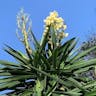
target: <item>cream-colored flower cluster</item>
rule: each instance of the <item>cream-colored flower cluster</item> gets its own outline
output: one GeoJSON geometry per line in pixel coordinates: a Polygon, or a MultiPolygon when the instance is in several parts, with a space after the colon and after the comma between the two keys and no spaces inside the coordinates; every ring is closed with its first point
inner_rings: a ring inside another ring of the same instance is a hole
{"type": "Polygon", "coordinates": [[[58,13],[55,11],[49,13],[51,14],[47,17],[46,18],[44,21],[45,23],[45,29],[43,35],[45,36],[47,33],[49,29],[48,25],[49,26],[52,26],[56,32],[55,31],[55,35],[56,35],[58,39],[63,39],[63,38],[68,36],[68,33],[64,33],[64,32],[67,27],[64,23],[64,22],[63,18],[59,17],[58,13]],[[58,34],[58,32],[59,32],[59,33],[58,34]]]}
{"type": "Polygon", "coordinates": [[[60,17],[59,17],[57,12],[55,11],[51,12],[50,11],[50,15],[44,20],[46,26],[52,25],[56,31],[57,30],[58,30],[62,28],[65,30],[67,26],[64,24],[64,20],[60,17]]]}
{"type": "Polygon", "coordinates": [[[69,36],[67,35],[69,34],[64,32],[67,27],[65,23],[64,22],[63,18],[59,17],[58,13],[55,11],[49,13],[51,14],[47,17],[46,18],[44,21],[45,25],[45,28],[43,34],[43,38],[45,38],[41,40],[45,40],[47,37],[48,43],[49,44],[50,44],[52,50],[54,46],[59,46],[61,43],[61,41],[63,38],[69,36]]]}
{"type": "MultiPolygon", "coordinates": [[[[55,34],[56,42],[55,42],[57,47],[58,46],[59,46],[61,42],[61,41],[63,38],[69,36],[67,35],[69,34],[64,32],[67,27],[64,23],[64,22],[63,18],[59,17],[57,12],[55,11],[49,13],[51,14],[47,17],[46,18],[44,21],[45,25],[45,29],[43,35],[45,37],[49,34],[51,34],[47,32],[55,32],[55,34]],[[53,29],[51,29],[55,31],[50,31],[51,26],[53,29]]],[[[51,38],[48,38],[48,44],[50,44],[52,49],[53,49],[53,45],[52,36],[48,36],[51,38]]]]}
{"type": "Polygon", "coordinates": [[[32,51],[30,45],[29,45],[29,40],[28,39],[29,39],[28,34],[30,32],[30,28],[32,27],[29,25],[28,27],[27,24],[28,24],[28,21],[30,25],[30,21],[29,21],[29,15],[25,13],[24,13],[24,10],[22,8],[21,11],[18,13],[18,15],[17,15],[17,26],[18,26],[18,31],[22,32],[23,38],[20,37],[17,32],[17,36],[18,36],[18,38],[20,39],[20,41],[22,41],[26,48],[26,49],[29,53],[32,53],[32,51]],[[29,28],[27,29],[27,27],[29,28]],[[27,26],[27,27],[26,26],[27,26]]]}

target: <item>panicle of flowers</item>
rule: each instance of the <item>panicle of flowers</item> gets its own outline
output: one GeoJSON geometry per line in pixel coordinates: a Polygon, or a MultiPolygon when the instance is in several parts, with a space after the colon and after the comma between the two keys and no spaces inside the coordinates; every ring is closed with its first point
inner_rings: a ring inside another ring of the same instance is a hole
{"type": "Polygon", "coordinates": [[[25,14],[23,9],[21,9],[19,13],[17,15],[17,25],[19,29],[21,29],[25,26],[23,25],[26,24],[29,20],[29,16],[26,12],[25,14]]]}
{"type": "Polygon", "coordinates": [[[58,13],[55,11],[49,13],[51,14],[47,17],[46,18],[44,21],[46,26],[50,26],[51,25],[57,30],[61,29],[62,28],[65,30],[67,26],[64,24],[64,22],[63,18],[59,17],[58,13]]]}
{"type": "Polygon", "coordinates": [[[47,17],[46,18],[44,21],[45,25],[44,35],[46,35],[46,34],[48,30],[48,26],[52,26],[54,29],[55,30],[59,32],[60,34],[55,33],[57,34],[55,35],[59,35],[58,38],[61,38],[59,37],[63,38],[68,36],[68,33],[64,33],[64,32],[67,27],[67,26],[64,22],[63,18],[61,17],[59,17],[58,13],[55,11],[49,13],[51,14],[47,17]]]}
{"type": "MultiPolygon", "coordinates": [[[[61,17],[59,17],[58,13],[55,11],[49,13],[51,14],[47,17],[46,18],[44,21],[45,25],[45,29],[43,35],[44,36],[46,37],[46,34],[47,36],[49,31],[49,34],[53,34],[51,32],[53,31],[50,31],[50,27],[52,27],[55,33],[56,42],[57,46],[59,46],[61,41],[63,38],[69,36],[67,35],[69,34],[64,32],[67,27],[65,23],[64,22],[63,18],[61,17]]],[[[50,36],[49,36],[51,39],[48,38],[48,42],[52,45],[52,38],[54,37],[50,36]]]]}
{"type": "Polygon", "coordinates": [[[18,30],[22,33],[23,37],[22,39],[18,34],[17,32],[17,35],[21,42],[22,41],[23,42],[28,52],[29,50],[30,54],[31,52],[28,40],[29,40],[28,33],[30,33],[31,27],[31,21],[29,19],[29,15],[23,12],[25,11],[22,9],[21,10],[17,15],[17,22],[18,30]]]}

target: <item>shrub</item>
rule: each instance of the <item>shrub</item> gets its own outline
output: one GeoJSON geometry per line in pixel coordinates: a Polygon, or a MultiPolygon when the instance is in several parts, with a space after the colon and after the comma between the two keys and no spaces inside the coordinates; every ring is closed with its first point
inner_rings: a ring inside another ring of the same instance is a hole
{"type": "Polygon", "coordinates": [[[10,89],[15,90],[7,95],[12,96],[95,96],[96,94],[96,81],[94,80],[90,80],[90,78],[84,77],[80,74],[89,70],[93,68],[96,64],[96,59],[91,59],[87,61],[83,59],[84,56],[91,51],[95,49],[96,49],[96,47],[93,47],[84,51],[80,53],[79,49],[76,50],[75,45],[76,47],[77,39],[73,38],[69,40],[64,43],[63,44],[62,39],[68,36],[68,33],[65,33],[66,26],[62,18],[57,15],[59,14],[55,11],[51,12],[49,16],[44,20],[45,24],[45,29],[42,38],[40,42],[38,42],[33,33],[29,24],[30,23],[30,19],[29,19],[27,14],[23,13],[23,11],[22,11],[18,14],[17,18],[17,22],[19,31],[23,33],[23,38],[19,38],[25,46],[26,54],[21,53],[23,52],[18,51],[7,45],[6,46],[5,51],[12,56],[18,61],[16,62],[11,62],[3,60],[0,60],[0,64],[4,66],[0,68],[0,76],[3,76],[3,78],[0,78],[0,82],[1,86],[0,85],[0,90],[10,89]],[[33,43],[32,48],[30,42],[32,42],[33,43]]]}

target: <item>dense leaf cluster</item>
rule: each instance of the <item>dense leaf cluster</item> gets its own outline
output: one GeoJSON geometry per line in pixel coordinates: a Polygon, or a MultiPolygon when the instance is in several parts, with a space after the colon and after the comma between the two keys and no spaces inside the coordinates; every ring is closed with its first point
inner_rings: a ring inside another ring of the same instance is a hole
{"type": "Polygon", "coordinates": [[[73,38],[69,40],[64,43],[58,42],[60,43],[59,46],[56,46],[57,39],[56,38],[55,31],[51,25],[50,26],[46,26],[48,27],[48,31],[46,35],[43,36],[42,43],[39,43],[36,39],[32,31],[30,31],[30,34],[32,38],[34,45],[34,49],[31,49],[30,47],[31,52],[26,48],[26,44],[25,47],[25,48],[27,56],[21,52],[14,49],[7,45],[6,46],[5,51],[16,59],[17,61],[16,63],[3,60],[0,60],[0,65],[4,65],[2,66],[4,67],[0,68],[0,76],[3,76],[3,78],[0,78],[0,90],[10,89],[15,90],[7,95],[10,96],[95,96],[96,94],[96,82],[94,79],[93,81],[89,78],[79,75],[95,67],[96,65],[96,59],[91,59],[86,61],[83,57],[90,52],[95,49],[96,49],[96,47],[93,47],[86,50],[82,52],[81,53],[79,49],[76,50],[75,48],[77,41],[75,38],[73,38]],[[50,44],[48,41],[50,37],[52,41],[50,44]]]}

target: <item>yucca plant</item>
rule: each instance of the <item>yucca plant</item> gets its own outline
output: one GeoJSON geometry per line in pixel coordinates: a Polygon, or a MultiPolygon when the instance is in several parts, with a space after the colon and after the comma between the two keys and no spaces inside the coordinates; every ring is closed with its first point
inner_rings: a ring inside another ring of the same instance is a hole
{"type": "Polygon", "coordinates": [[[66,26],[64,23],[62,18],[57,15],[59,14],[55,11],[50,13],[50,17],[49,15],[44,22],[45,22],[45,29],[42,38],[40,42],[38,42],[33,33],[29,24],[30,20],[29,18],[23,11],[18,14],[17,19],[18,29],[22,32],[23,36],[23,39],[19,38],[23,43],[25,47],[26,53],[27,54],[24,54],[20,51],[18,51],[14,49],[7,45],[6,46],[4,50],[16,59],[16,62],[11,62],[3,60],[0,60],[0,64],[4,66],[0,68],[0,76],[4,76],[0,79],[0,91],[8,89],[10,89],[14,91],[10,93],[8,93],[8,96],[96,96],[96,81],[92,80],[89,79],[91,78],[84,77],[80,74],[87,71],[88,71],[93,68],[96,64],[96,59],[91,59],[87,61],[83,59],[84,56],[91,51],[95,49],[96,49],[96,47],[93,47],[84,51],[80,53],[79,49],[75,48],[77,41],[75,38],[73,38],[69,40],[64,43],[63,44],[62,39],[68,35],[68,33],[65,33],[66,26]],[[33,44],[31,47],[31,40],[33,44]]]}

